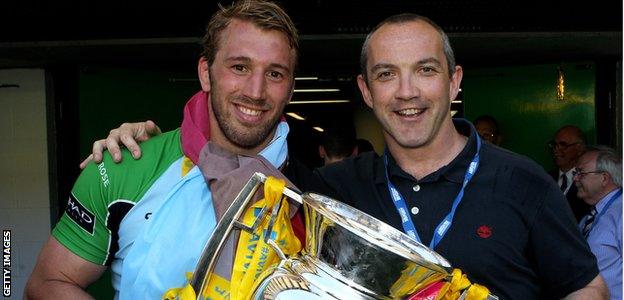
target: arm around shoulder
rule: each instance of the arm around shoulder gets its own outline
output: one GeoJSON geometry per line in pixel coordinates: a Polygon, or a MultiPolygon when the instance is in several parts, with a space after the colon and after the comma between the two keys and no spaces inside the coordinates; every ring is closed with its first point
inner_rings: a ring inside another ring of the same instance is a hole
{"type": "Polygon", "coordinates": [[[33,271],[28,281],[25,292],[25,299],[93,299],[87,292],[86,294],[85,288],[99,278],[106,269],[106,266],[98,265],[81,258],[69,250],[57,241],[54,237],[50,237],[42,249],[40,253],[33,271]]]}
{"type": "Polygon", "coordinates": [[[588,284],[584,287],[570,294],[562,299],[568,300],[593,299],[602,299],[607,300],[610,298],[608,290],[606,285],[604,281],[600,275],[598,275],[588,284]]]}

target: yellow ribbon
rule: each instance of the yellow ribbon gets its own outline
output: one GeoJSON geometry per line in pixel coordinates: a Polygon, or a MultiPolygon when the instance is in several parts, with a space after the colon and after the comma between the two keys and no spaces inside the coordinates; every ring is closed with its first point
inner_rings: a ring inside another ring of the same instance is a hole
{"type": "Polygon", "coordinates": [[[455,300],[459,298],[461,294],[464,290],[468,289],[466,295],[465,300],[485,300],[489,294],[489,290],[485,287],[481,285],[477,284],[471,284],[466,275],[462,273],[460,269],[454,269],[452,272],[452,276],[450,281],[441,289],[436,300],[455,300]]]}

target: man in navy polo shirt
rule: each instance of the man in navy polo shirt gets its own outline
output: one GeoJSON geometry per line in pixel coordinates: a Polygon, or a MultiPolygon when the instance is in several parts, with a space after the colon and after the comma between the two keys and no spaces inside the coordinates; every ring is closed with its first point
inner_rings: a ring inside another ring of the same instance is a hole
{"type": "Polygon", "coordinates": [[[318,170],[318,174],[334,191],[337,198],[404,231],[444,256],[455,266],[466,272],[471,280],[484,285],[503,299],[526,299],[547,298],[594,299],[607,298],[606,286],[598,273],[596,261],[576,228],[573,216],[561,192],[540,166],[528,159],[483,142],[472,125],[466,121],[451,119],[450,105],[457,95],[463,73],[461,66],[456,66],[448,38],[438,26],[427,18],[410,14],[392,16],[379,24],[367,37],[362,49],[361,60],[362,73],[358,78],[358,84],[364,99],[382,125],[387,148],[383,156],[364,155],[318,170]]]}

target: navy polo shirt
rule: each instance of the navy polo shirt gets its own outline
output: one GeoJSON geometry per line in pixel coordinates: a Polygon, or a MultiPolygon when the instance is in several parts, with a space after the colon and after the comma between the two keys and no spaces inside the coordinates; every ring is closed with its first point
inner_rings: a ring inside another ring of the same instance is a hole
{"type": "MultiPolygon", "coordinates": [[[[558,187],[539,165],[527,158],[484,142],[481,149],[479,168],[467,187],[462,201],[458,207],[451,227],[434,250],[444,256],[451,264],[466,273],[471,281],[484,285],[502,299],[517,299],[560,298],[585,286],[598,275],[596,260],[577,228],[571,211],[558,187]]],[[[466,120],[454,120],[455,126],[460,133],[469,137],[467,144],[458,156],[447,165],[419,180],[402,170],[390,155],[388,170],[390,180],[404,197],[410,214],[423,244],[429,245],[434,230],[451,208],[453,201],[461,188],[465,173],[476,151],[476,133],[466,120]]],[[[386,179],[383,158],[369,153],[318,169],[315,173],[323,183],[324,187],[319,186],[312,189],[330,195],[403,231],[400,216],[389,195],[386,179]]]]}

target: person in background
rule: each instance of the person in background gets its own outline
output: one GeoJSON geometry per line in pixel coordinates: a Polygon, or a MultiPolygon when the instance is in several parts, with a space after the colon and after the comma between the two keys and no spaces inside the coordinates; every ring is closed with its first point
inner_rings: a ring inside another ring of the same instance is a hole
{"type": "Polygon", "coordinates": [[[501,140],[502,140],[499,129],[497,121],[491,116],[487,115],[481,115],[476,118],[473,123],[478,133],[482,139],[494,145],[500,146],[501,140]]]}
{"type": "Polygon", "coordinates": [[[372,144],[368,140],[361,138],[359,138],[356,140],[357,150],[358,148],[357,155],[368,152],[375,152],[375,150],[372,144]]]}
{"type": "Polygon", "coordinates": [[[341,128],[334,126],[326,129],[321,135],[321,141],[318,152],[325,165],[337,162],[349,157],[356,155],[358,150],[356,143],[354,128],[341,128]]]}
{"type": "Polygon", "coordinates": [[[554,139],[548,145],[551,150],[553,160],[557,168],[548,172],[551,177],[555,180],[565,196],[577,222],[588,213],[590,208],[587,204],[577,197],[577,189],[573,182],[573,177],[574,167],[585,149],[585,138],[581,129],[575,126],[569,125],[565,125],[557,130],[554,139]]]}
{"type": "Polygon", "coordinates": [[[590,213],[580,221],[579,227],[583,235],[587,240],[592,251],[596,256],[600,273],[604,279],[609,289],[612,300],[622,300],[622,229],[623,225],[622,218],[622,159],[613,149],[603,146],[587,147],[586,152],[579,158],[575,169],[574,182],[577,188],[578,197],[591,206],[590,213]]]}

